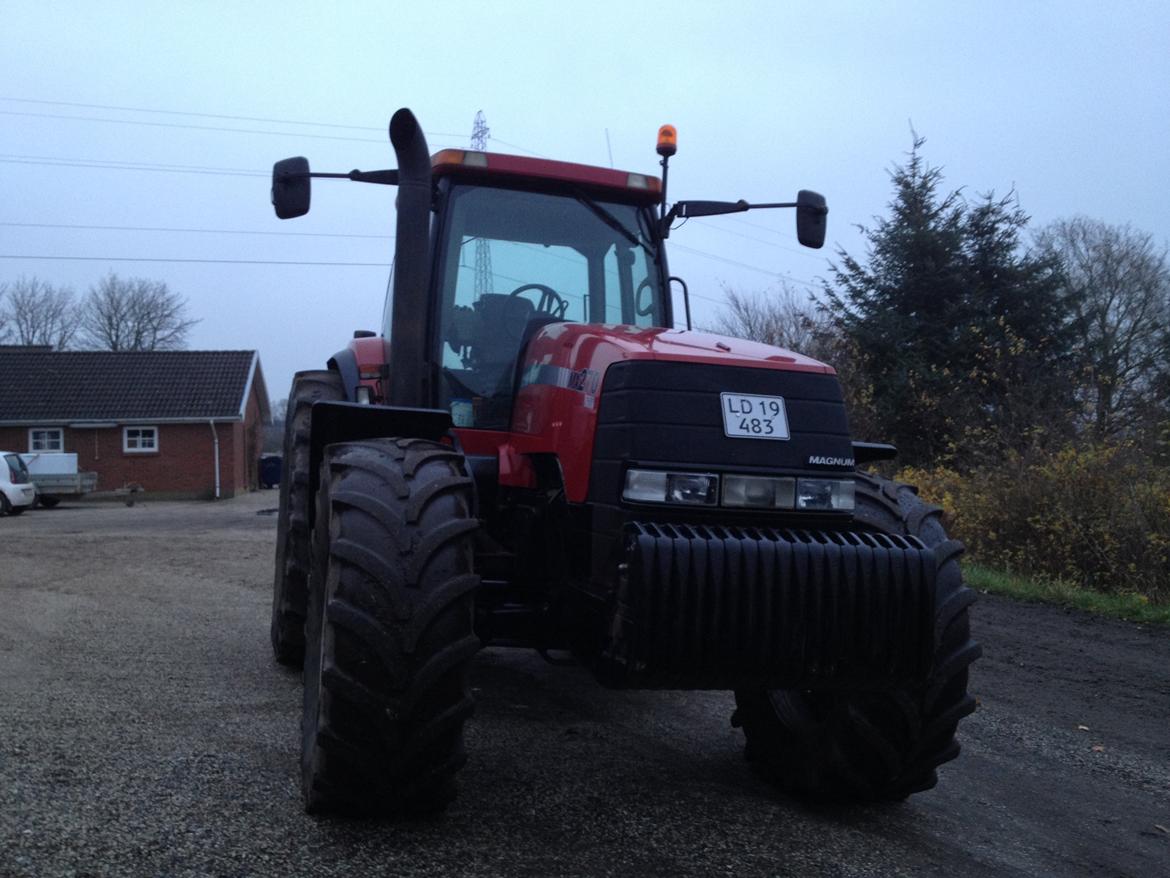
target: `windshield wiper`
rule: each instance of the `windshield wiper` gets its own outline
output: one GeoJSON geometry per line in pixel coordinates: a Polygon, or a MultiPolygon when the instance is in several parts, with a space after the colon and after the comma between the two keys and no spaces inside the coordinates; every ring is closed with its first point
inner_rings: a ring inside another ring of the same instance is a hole
{"type": "Polygon", "coordinates": [[[608,210],[581,190],[574,190],[574,197],[613,230],[623,235],[630,243],[643,248],[651,257],[655,257],[655,251],[649,246],[635,233],[630,230],[608,210]]]}

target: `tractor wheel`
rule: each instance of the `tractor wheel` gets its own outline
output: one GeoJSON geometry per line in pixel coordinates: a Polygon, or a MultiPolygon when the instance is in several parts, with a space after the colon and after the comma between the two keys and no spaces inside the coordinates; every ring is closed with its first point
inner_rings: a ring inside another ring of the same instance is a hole
{"type": "Polygon", "coordinates": [[[857,520],[883,533],[915,536],[936,550],[939,559],[936,590],[934,662],[923,682],[894,691],[867,692],[782,690],[744,690],[735,692],[737,707],[731,724],[743,728],[746,740],[745,755],[768,780],[788,793],[815,801],[852,802],[901,799],[937,785],[936,767],[957,757],[960,747],[954,736],[959,721],[975,709],[975,701],[967,692],[968,666],[981,654],[981,647],[970,639],[968,610],[976,595],[963,584],[957,560],[963,546],[948,539],[940,521],[941,509],[921,502],[914,488],[865,474],[856,475],[857,520]]]}
{"type": "Polygon", "coordinates": [[[462,455],[445,445],[419,439],[386,439],[330,445],[322,465],[314,525],[302,727],[302,785],[306,811],[411,816],[441,810],[454,797],[454,776],[464,763],[463,726],[474,707],[467,685],[467,670],[481,643],[473,631],[473,593],[480,581],[473,573],[473,488],[462,455]]]}
{"type": "Polygon", "coordinates": [[[60,502],[60,498],[52,495],[38,495],[38,501],[40,506],[46,509],[51,509],[57,507],[60,502]]]}
{"type": "Polygon", "coordinates": [[[280,487],[272,615],[270,633],[276,661],[284,665],[300,667],[303,661],[310,537],[308,521],[310,416],[312,404],[319,400],[330,401],[345,400],[345,393],[339,374],[329,371],[306,371],[295,374],[289,396],[284,431],[282,476],[280,487]]]}

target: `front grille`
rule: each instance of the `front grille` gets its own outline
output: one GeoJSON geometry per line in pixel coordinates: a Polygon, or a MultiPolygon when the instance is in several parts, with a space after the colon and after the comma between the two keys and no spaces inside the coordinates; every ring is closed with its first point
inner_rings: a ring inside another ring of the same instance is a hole
{"type": "Polygon", "coordinates": [[[875,533],[679,525],[635,522],[625,528],[624,564],[603,662],[611,681],[626,685],[697,688],[730,688],[756,683],[776,687],[885,684],[922,675],[931,650],[936,554],[917,539],[875,533]]]}
{"type": "Polygon", "coordinates": [[[593,448],[590,499],[600,503],[618,503],[625,466],[635,463],[651,468],[704,469],[715,471],[810,473],[852,472],[853,466],[809,466],[810,458],[851,459],[853,455],[848,423],[837,377],[830,374],[676,362],[635,360],[615,364],[607,370],[602,388],[593,448]],[[722,391],[783,397],[791,435],[788,441],[769,441],[725,436],[720,397],[722,391]]]}

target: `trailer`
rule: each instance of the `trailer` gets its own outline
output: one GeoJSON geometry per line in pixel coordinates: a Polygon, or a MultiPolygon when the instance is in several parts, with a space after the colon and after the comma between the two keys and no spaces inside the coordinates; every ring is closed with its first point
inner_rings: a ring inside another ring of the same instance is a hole
{"type": "Polygon", "coordinates": [[[56,507],[63,499],[77,499],[95,490],[97,485],[97,472],[78,472],[77,453],[40,452],[20,455],[27,467],[33,483],[36,488],[38,504],[46,508],[56,507]]]}

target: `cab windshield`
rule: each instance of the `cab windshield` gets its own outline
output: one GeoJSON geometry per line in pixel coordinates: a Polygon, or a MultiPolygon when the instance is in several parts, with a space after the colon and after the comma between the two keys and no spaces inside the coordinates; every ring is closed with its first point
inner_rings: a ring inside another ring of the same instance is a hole
{"type": "Polygon", "coordinates": [[[506,429],[517,357],[523,344],[540,327],[557,322],[579,322],[647,327],[668,325],[655,242],[649,231],[653,218],[651,208],[598,200],[584,193],[554,195],[487,187],[454,185],[449,196],[445,251],[441,252],[439,269],[441,368],[440,403],[451,410],[457,426],[506,429]]]}

